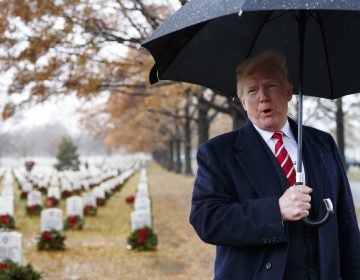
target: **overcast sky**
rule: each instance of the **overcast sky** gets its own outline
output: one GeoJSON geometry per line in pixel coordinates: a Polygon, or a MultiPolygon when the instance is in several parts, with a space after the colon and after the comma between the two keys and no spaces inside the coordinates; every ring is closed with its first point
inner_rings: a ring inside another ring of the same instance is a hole
{"type": "Polygon", "coordinates": [[[4,133],[11,131],[14,131],[25,128],[34,128],[48,124],[61,123],[64,127],[68,129],[72,136],[77,136],[81,131],[81,127],[79,122],[80,116],[78,109],[80,108],[84,109],[90,107],[92,108],[98,105],[105,103],[108,97],[108,94],[103,94],[92,100],[87,102],[81,101],[75,96],[64,96],[57,98],[52,98],[48,101],[20,111],[13,117],[1,123],[0,127],[0,131],[4,133]]]}

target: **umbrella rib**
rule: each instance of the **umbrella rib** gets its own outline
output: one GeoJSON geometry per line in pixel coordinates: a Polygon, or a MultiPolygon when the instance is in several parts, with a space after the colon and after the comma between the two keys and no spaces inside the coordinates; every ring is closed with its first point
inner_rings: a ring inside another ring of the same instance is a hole
{"type": "Polygon", "coordinates": [[[254,48],[256,42],[260,34],[262,29],[267,22],[269,22],[269,19],[273,13],[273,11],[269,11],[269,14],[260,26],[258,30],[255,35],[250,47],[246,56],[246,58],[250,57],[251,53],[251,52],[254,48]]]}
{"type": "MultiPolygon", "coordinates": [[[[279,15],[272,18],[271,18],[264,23],[267,23],[273,21],[281,17],[287,13],[288,12],[283,12],[283,13],[279,15]]],[[[269,18],[271,16],[270,14],[269,18]]]]}
{"type": "Polygon", "coordinates": [[[326,65],[329,78],[329,82],[330,86],[331,95],[333,98],[335,97],[334,92],[333,82],[331,69],[329,65],[329,55],[327,46],[327,42],[326,40],[322,22],[321,18],[318,11],[316,11],[317,19],[321,32],[321,36],[323,43],[324,50],[326,59],[326,65]]]}

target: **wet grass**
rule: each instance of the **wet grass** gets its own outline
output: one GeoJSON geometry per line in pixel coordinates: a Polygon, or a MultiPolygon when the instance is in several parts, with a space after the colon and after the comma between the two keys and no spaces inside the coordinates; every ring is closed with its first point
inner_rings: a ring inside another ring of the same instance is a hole
{"type": "Polygon", "coordinates": [[[360,168],[356,167],[350,167],[347,172],[347,173],[349,180],[356,181],[360,181],[360,168]]]}

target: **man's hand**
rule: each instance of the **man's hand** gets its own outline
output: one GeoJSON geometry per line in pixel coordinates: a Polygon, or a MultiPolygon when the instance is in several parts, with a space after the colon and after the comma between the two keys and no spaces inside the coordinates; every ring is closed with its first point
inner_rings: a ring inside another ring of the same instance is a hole
{"type": "Polygon", "coordinates": [[[311,198],[310,194],[312,191],[312,189],[303,185],[298,186],[292,186],[288,188],[285,192],[279,199],[279,203],[281,215],[283,221],[297,221],[303,219],[309,215],[309,210],[311,206],[310,204],[311,198]]]}

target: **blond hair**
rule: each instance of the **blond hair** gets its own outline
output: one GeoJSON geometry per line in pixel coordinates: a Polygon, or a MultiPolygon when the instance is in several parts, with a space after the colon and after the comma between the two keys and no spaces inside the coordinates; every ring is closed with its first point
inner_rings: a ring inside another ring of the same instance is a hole
{"type": "Polygon", "coordinates": [[[242,95],[243,83],[244,79],[257,67],[263,65],[270,65],[278,69],[285,82],[288,84],[290,84],[288,80],[288,73],[286,64],[286,60],[285,56],[278,52],[274,51],[265,51],[253,57],[249,58],[240,64],[236,69],[237,93],[239,97],[242,95]]]}

